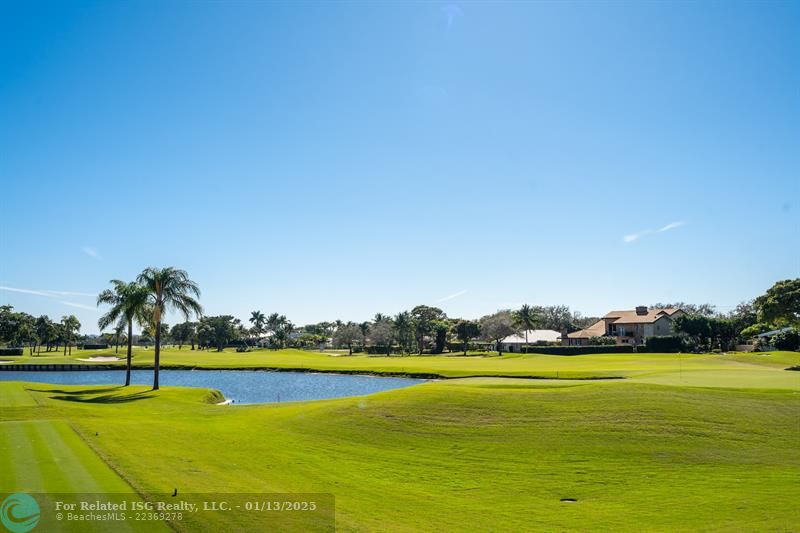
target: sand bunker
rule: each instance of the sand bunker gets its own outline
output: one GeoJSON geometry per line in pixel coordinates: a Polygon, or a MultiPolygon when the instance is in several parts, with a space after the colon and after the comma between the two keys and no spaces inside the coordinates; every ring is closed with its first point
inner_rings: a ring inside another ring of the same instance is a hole
{"type": "Polygon", "coordinates": [[[89,362],[114,362],[122,360],[122,359],[112,356],[96,356],[90,358],[82,359],[78,359],[78,361],[89,362]]]}

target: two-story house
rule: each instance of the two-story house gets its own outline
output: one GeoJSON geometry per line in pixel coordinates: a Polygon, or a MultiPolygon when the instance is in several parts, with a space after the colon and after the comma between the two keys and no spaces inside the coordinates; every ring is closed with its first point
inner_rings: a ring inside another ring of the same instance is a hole
{"type": "Polygon", "coordinates": [[[672,331],[672,321],[675,317],[685,313],[680,309],[673,308],[661,309],[649,309],[645,306],[639,306],[634,310],[611,311],[590,327],[562,336],[562,345],[589,345],[593,337],[613,337],[618,345],[630,344],[635,345],[643,345],[648,337],[670,335],[672,331]]]}

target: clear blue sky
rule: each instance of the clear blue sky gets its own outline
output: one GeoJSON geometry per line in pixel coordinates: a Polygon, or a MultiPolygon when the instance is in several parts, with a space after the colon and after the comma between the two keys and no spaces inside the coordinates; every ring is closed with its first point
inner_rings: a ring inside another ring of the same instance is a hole
{"type": "Polygon", "coordinates": [[[336,319],[366,320],[376,312],[393,313],[423,303],[440,306],[452,316],[476,317],[510,305],[563,303],[588,315],[660,301],[712,302],[725,310],[800,272],[800,2],[461,3],[5,2],[0,3],[0,301],[34,314],[77,314],[87,331],[97,331],[93,296],[112,278],[132,279],[146,265],[182,267],[201,285],[206,313],[247,317],[250,310],[279,311],[297,323],[336,319]]]}

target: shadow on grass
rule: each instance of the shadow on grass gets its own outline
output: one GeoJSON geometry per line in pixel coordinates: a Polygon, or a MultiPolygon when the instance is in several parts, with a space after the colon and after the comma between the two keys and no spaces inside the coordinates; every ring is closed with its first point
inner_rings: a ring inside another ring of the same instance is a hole
{"type": "Polygon", "coordinates": [[[123,386],[113,386],[111,387],[97,388],[78,390],[68,390],[52,388],[37,389],[35,388],[26,388],[26,390],[33,392],[39,392],[63,394],[81,394],[106,393],[121,389],[123,386]]]}
{"type": "MultiPolygon", "coordinates": [[[[126,403],[143,400],[155,397],[150,390],[123,395],[110,394],[99,396],[83,396],[85,391],[66,391],[66,394],[53,396],[49,397],[52,399],[66,401],[83,403],[106,404],[113,404],[126,403]]],[[[99,392],[97,390],[88,392],[99,392]]],[[[52,392],[60,392],[58,391],[49,391],[52,392]]]]}

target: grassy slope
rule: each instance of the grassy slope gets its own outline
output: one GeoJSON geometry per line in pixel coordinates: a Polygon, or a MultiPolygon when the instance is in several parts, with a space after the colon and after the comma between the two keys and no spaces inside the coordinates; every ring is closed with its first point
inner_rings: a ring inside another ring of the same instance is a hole
{"type": "MultiPolygon", "coordinates": [[[[142,491],[161,494],[179,486],[182,492],[261,491],[333,492],[337,497],[337,526],[343,530],[555,530],[567,528],[602,530],[792,530],[800,520],[800,394],[795,390],[729,390],[665,386],[627,382],[542,382],[514,379],[476,378],[426,384],[367,397],[281,405],[222,407],[205,404],[206,391],[173,388],[156,393],[133,389],[25,385],[40,406],[0,409],[0,419],[62,418],[72,421],[87,438],[142,491]],[[578,498],[577,504],[561,504],[561,497],[578,498]]],[[[0,384],[1,398],[12,384],[0,384]]]]}

